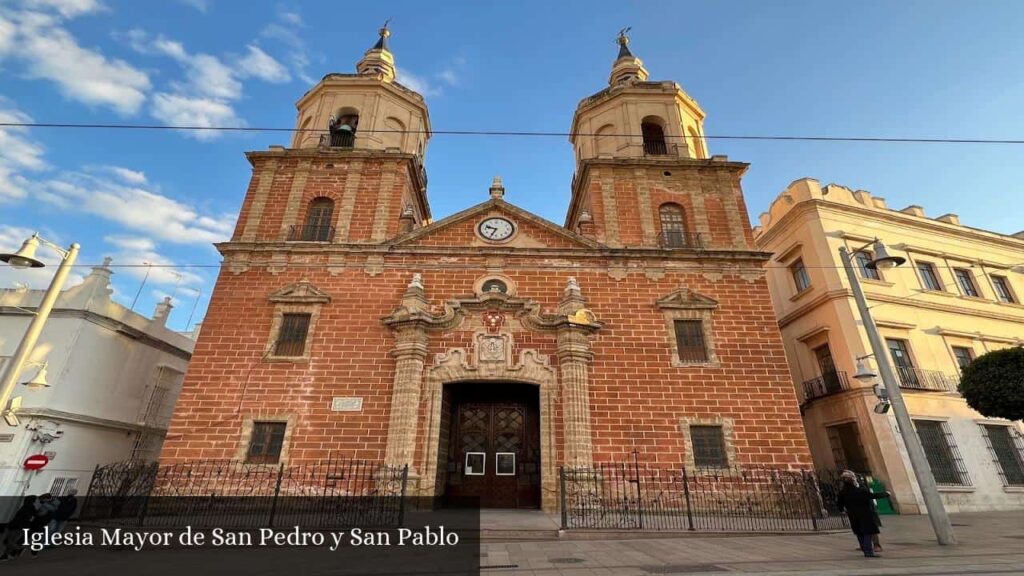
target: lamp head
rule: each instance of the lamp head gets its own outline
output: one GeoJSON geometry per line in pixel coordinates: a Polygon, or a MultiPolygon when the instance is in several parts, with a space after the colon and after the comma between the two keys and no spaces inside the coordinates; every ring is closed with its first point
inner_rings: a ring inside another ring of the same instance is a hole
{"type": "Polygon", "coordinates": [[[865,266],[870,269],[887,269],[904,264],[906,259],[899,256],[894,256],[889,254],[885,245],[880,240],[876,240],[873,245],[874,257],[871,261],[866,263],[865,266]]]}
{"type": "Polygon", "coordinates": [[[858,359],[856,363],[856,373],[854,374],[854,378],[863,382],[869,381],[877,377],[877,375],[868,365],[863,359],[858,359]]]}
{"type": "Polygon", "coordinates": [[[884,414],[888,412],[892,405],[887,401],[879,401],[875,406],[873,410],[875,414],[884,414]]]}
{"type": "Polygon", "coordinates": [[[38,235],[34,235],[25,241],[22,246],[17,252],[12,254],[8,253],[0,254],[0,261],[6,262],[11,266],[18,269],[43,267],[44,263],[36,258],[35,254],[40,244],[38,235]]]}

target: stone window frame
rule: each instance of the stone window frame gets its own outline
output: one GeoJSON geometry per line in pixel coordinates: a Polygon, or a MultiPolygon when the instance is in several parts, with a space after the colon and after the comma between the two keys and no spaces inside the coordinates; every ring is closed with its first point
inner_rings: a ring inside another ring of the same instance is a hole
{"type": "Polygon", "coordinates": [[[721,364],[716,351],[713,322],[714,312],[719,307],[716,301],[684,289],[676,291],[657,302],[658,307],[662,310],[669,347],[671,354],[671,366],[676,367],[719,367],[721,364]],[[700,320],[703,332],[705,346],[708,360],[700,362],[685,362],[680,359],[675,328],[675,320],[700,320]]]}
{"type": "Polygon", "coordinates": [[[244,416],[241,424],[239,444],[235,456],[235,461],[248,467],[277,467],[288,464],[290,452],[290,442],[298,420],[297,415],[285,413],[277,413],[275,414],[249,414],[244,416]],[[249,447],[256,422],[270,422],[285,423],[286,427],[278,462],[271,464],[254,464],[246,463],[249,447]]]}
{"type": "Polygon", "coordinates": [[[330,301],[330,297],[315,287],[308,280],[304,279],[296,283],[285,287],[270,295],[269,299],[274,305],[271,327],[262,360],[273,362],[307,363],[311,360],[312,342],[321,311],[322,306],[330,301]],[[298,356],[282,356],[276,355],[276,346],[284,315],[292,313],[299,314],[309,314],[310,317],[302,354],[298,356]]]}
{"type": "Polygon", "coordinates": [[[685,449],[684,466],[696,469],[690,426],[718,426],[722,428],[722,434],[725,447],[726,465],[722,467],[712,467],[702,466],[701,469],[709,469],[728,470],[733,468],[738,464],[735,440],[735,421],[732,417],[717,416],[713,417],[684,417],[679,419],[680,430],[682,435],[685,449]]]}

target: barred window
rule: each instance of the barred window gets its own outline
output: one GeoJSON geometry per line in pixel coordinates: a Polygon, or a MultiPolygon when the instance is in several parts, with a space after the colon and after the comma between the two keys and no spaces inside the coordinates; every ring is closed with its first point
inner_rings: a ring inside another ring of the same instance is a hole
{"type": "Polygon", "coordinates": [[[979,297],[979,293],[974,282],[973,276],[969,270],[960,268],[954,269],[954,271],[957,281],[964,296],[979,297]]]}
{"type": "Polygon", "coordinates": [[[925,290],[939,291],[943,291],[942,285],[939,280],[935,267],[932,263],[919,261],[916,265],[920,278],[922,286],[925,290]]]}
{"type": "Polygon", "coordinates": [[[685,363],[700,363],[708,361],[708,353],[704,337],[703,320],[675,320],[674,325],[679,361],[685,363]]]}
{"type": "Polygon", "coordinates": [[[246,458],[246,463],[261,464],[275,464],[279,462],[287,424],[283,422],[258,422],[253,422],[253,427],[246,458]]]}
{"type": "Polygon", "coordinates": [[[1024,440],[1019,433],[1010,426],[1004,425],[986,425],[981,426],[991,452],[1005,486],[1024,486],[1024,440]]]}
{"type": "Polygon", "coordinates": [[[943,421],[915,420],[913,422],[928,459],[932,473],[938,485],[961,486],[970,486],[970,481],[963,460],[958,450],[948,425],[943,421]]]}
{"type": "Polygon", "coordinates": [[[286,313],[282,315],[282,319],[275,348],[275,355],[283,357],[298,357],[304,355],[306,341],[311,315],[307,313],[286,313]]]}
{"type": "Polygon", "coordinates": [[[724,434],[722,426],[712,425],[690,425],[690,434],[694,460],[694,464],[699,467],[728,467],[728,459],[726,454],[724,434]]]}
{"type": "Polygon", "coordinates": [[[873,254],[869,251],[861,251],[854,254],[854,258],[857,266],[860,272],[861,277],[867,279],[880,280],[881,278],[878,269],[867,266],[874,258],[873,254]]]}
{"type": "Polygon", "coordinates": [[[797,292],[802,292],[810,287],[811,283],[808,273],[802,259],[798,259],[794,263],[790,265],[790,271],[794,281],[797,292]]]}

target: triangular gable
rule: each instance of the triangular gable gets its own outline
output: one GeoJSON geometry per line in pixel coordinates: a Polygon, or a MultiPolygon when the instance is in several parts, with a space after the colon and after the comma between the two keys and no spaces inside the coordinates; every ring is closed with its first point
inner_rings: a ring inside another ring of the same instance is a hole
{"type": "Polygon", "coordinates": [[[520,208],[499,199],[491,199],[482,203],[432,223],[424,227],[398,237],[393,240],[393,245],[454,246],[502,246],[528,248],[600,248],[601,244],[520,208]],[[482,219],[491,215],[507,217],[517,228],[516,235],[507,243],[490,243],[480,238],[476,233],[476,227],[482,219]]]}
{"type": "Polygon", "coordinates": [[[273,302],[284,303],[308,304],[315,303],[326,303],[330,302],[330,296],[316,287],[307,279],[303,279],[295,283],[285,286],[270,295],[269,300],[273,302]]]}
{"type": "Polygon", "coordinates": [[[718,301],[693,291],[687,288],[681,288],[659,299],[657,302],[658,307],[670,309],[714,309],[718,308],[718,301]]]}

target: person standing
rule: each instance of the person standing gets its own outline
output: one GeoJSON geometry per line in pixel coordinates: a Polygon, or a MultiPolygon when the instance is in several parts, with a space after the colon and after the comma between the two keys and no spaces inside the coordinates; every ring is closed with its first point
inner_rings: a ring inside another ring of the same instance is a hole
{"type": "Polygon", "coordinates": [[[0,557],[0,561],[16,558],[23,552],[25,543],[24,530],[32,527],[37,511],[36,506],[37,496],[31,495],[25,497],[22,505],[15,513],[7,524],[7,531],[3,541],[4,549],[0,557]]]}
{"type": "Polygon", "coordinates": [[[873,501],[891,495],[887,492],[874,494],[867,487],[859,485],[856,474],[848,470],[844,470],[841,475],[843,484],[837,499],[837,505],[841,510],[845,510],[850,522],[851,529],[858,539],[859,545],[865,557],[874,557],[878,556],[874,549],[873,536],[880,532],[879,526],[874,508],[873,501]]]}

